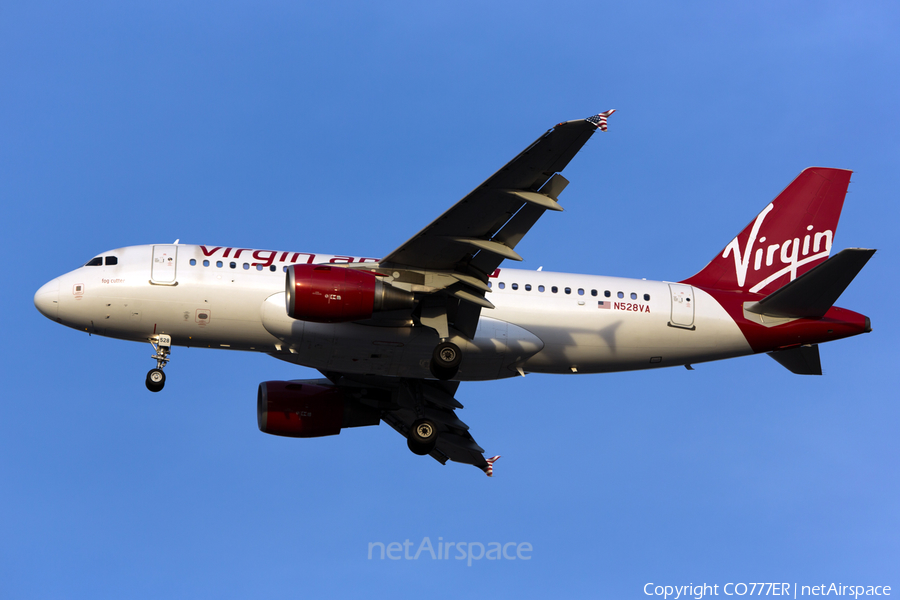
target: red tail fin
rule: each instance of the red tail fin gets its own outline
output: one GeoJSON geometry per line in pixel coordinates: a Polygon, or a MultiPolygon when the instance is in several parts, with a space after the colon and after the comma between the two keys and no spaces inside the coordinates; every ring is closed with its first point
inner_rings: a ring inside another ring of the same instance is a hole
{"type": "Polygon", "coordinates": [[[736,237],[701,271],[683,282],[702,287],[769,294],[828,258],[852,172],[848,170],[816,167],[811,167],[804,170],[736,237]]]}

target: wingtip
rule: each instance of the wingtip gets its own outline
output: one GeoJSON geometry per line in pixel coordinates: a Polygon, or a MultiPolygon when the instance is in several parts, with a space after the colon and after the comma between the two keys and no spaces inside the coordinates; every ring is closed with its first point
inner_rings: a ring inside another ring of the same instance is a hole
{"type": "Polygon", "coordinates": [[[485,459],[487,464],[483,469],[488,477],[493,477],[493,463],[502,456],[498,455],[493,457],[485,459]]]}
{"type": "Polygon", "coordinates": [[[587,118],[586,120],[595,126],[603,131],[607,131],[607,120],[609,116],[616,112],[616,109],[610,109],[587,118]]]}

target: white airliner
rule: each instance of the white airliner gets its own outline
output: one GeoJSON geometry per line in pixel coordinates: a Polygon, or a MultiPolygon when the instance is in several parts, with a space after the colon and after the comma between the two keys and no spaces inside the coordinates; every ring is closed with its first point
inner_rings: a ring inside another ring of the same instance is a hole
{"type": "Polygon", "coordinates": [[[310,437],[338,434],[343,428],[386,423],[405,436],[414,453],[475,465],[491,476],[495,457],[487,459],[454,410],[463,407],[454,397],[460,381],[490,380],[536,373],[582,374],[679,366],[765,352],[796,374],[821,374],[817,344],[871,331],[868,317],[833,305],[875,250],[851,248],[829,257],[851,171],[808,167],[699,273],[678,283],[501,268],[503,260],[521,260],[514,248],[545,211],[561,211],[557,198],[568,183],[560,173],[598,127],[605,131],[608,113],[558,124],[419,233],[382,259],[204,245],[169,244],[133,246],[107,251],[41,287],[33,298],[38,311],[54,321],[88,333],[153,344],[157,366],[149,372],[145,384],[152,392],[162,390],[172,347],[185,346],[263,352],[282,360],[319,370],[324,379],[263,382],[258,389],[258,426],[264,432],[281,436],[310,437]]]}

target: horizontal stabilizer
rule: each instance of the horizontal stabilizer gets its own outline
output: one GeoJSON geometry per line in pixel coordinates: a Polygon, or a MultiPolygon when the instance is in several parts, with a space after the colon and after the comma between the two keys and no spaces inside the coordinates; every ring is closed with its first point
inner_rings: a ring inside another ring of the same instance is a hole
{"type": "Polygon", "coordinates": [[[822,375],[819,351],[817,344],[813,344],[768,353],[768,355],[774,359],[794,374],[809,375],[822,375]]]}
{"type": "Polygon", "coordinates": [[[821,318],[833,305],[875,252],[874,249],[849,248],[844,250],[747,308],[749,312],[777,317],[794,318],[821,318]]]}

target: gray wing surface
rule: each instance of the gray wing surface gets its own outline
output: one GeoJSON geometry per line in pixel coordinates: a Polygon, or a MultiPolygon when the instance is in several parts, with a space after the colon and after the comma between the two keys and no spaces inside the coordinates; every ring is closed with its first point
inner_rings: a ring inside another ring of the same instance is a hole
{"type": "MultiPolygon", "coordinates": [[[[450,338],[451,328],[469,339],[474,337],[481,310],[494,308],[484,295],[489,291],[488,278],[504,259],[521,260],[514,248],[546,210],[561,211],[557,198],[569,182],[559,174],[597,129],[606,130],[606,119],[613,110],[585,119],[561,123],[548,131],[492,176],[426,227],[374,266],[395,285],[421,295],[410,316],[418,324],[435,329],[441,339],[450,338]]],[[[339,387],[372,388],[390,392],[391,401],[372,405],[380,410],[381,419],[406,438],[417,419],[425,418],[436,424],[438,431],[437,443],[430,455],[443,464],[450,461],[474,465],[491,477],[496,456],[488,458],[469,432],[469,426],[458,418],[455,410],[464,408],[454,397],[459,382],[355,375],[325,372],[326,378],[339,387]]],[[[364,263],[360,268],[372,269],[373,265],[364,263]]]]}
{"type": "Polygon", "coordinates": [[[459,272],[465,275],[487,276],[505,259],[522,260],[513,249],[546,210],[561,211],[556,198],[569,182],[559,174],[598,128],[605,128],[605,118],[611,111],[595,117],[561,123],[548,131],[512,160],[452,207],[381,261],[382,266],[459,272]]]}
{"type": "Polygon", "coordinates": [[[326,372],[327,379],[313,382],[321,385],[325,382],[344,388],[373,388],[390,392],[391,402],[371,404],[380,411],[380,418],[406,439],[416,419],[426,417],[436,424],[438,431],[437,443],[430,456],[444,465],[450,461],[476,466],[491,477],[493,472],[492,463],[497,457],[485,458],[483,449],[475,441],[469,432],[469,426],[458,418],[455,410],[464,408],[454,397],[460,383],[431,380],[401,379],[378,376],[365,376],[326,372]]]}

